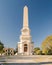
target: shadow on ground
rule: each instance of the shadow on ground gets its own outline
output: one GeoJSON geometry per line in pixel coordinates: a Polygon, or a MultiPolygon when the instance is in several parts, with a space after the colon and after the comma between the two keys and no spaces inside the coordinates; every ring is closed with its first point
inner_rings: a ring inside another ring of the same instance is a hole
{"type": "Polygon", "coordinates": [[[0,63],[0,65],[49,65],[47,64],[52,65],[52,62],[42,62],[38,63],[0,63]]]}

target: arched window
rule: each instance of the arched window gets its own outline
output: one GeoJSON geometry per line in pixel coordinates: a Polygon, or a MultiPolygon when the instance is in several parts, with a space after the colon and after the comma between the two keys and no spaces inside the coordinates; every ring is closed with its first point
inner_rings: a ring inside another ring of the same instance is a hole
{"type": "Polygon", "coordinates": [[[24,44],[24,52],[27,52],[27,44],[24,44]]]}

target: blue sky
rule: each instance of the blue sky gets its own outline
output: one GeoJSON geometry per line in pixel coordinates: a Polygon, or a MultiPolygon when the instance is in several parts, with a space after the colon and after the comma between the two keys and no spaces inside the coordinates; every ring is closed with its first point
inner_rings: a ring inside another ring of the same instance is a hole
{"type": "Polygon", "coordinates": [[[9,47],[16,48],[17,42],[19,42],[19,37],[21,33],[21,31],[20,31],[22,27],[23,21],[23,8],[26,4],[28,6],[29,14],[29,26],[31,30],[32,39],[34,43],[35,48],[36,47],[40,47],[42,43],[47,36],[52,35],[52,0],[0,0],[0,40],[4,43],[5,47],[9,47]]]}

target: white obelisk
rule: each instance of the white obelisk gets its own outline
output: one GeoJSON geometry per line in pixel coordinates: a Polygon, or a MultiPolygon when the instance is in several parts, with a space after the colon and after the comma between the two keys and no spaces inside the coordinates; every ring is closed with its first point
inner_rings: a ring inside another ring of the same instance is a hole
{"type": "Polygon", "coordinates": [[[18,42],[18,53],[25,55],[31,55],[33,51],[33,49],[34,43],[33,45],[31,37],[30,32],[28,21],[28,7],[26,5],[23,10],[23,28],[21,29],[20,42],[18,42]]]}
{"type": "Polygon", "coordinates": [[[28,7],[26,6],[24,7],[23,16],[23,27],[28,27],[28,7]]]}

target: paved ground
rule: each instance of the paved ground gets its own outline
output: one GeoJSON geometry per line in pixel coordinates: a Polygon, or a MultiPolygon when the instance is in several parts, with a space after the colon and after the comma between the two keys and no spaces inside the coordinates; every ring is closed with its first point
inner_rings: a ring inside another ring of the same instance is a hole
{"type": "Polygon", "coordinates": [[[1,63],[0,65],[52,65],[52,64],[48,63],[1,63]]]}
{"type": "Polygon", "coordinates": [[[9,64],[10,65],[9,63],[15,63],[15,64],[11,64],[14,65],[16,65],[16,63],[18,63],[21,64],[22,62],[22,65],[25,63],[28,65],[48,65],[52,65],[52,55],[47,56],[49,55],[35,55],[33,56],[12,56],[8,57],[10,56],[4,57],[0,57],[0,63],[4,63],[4,65],[6,65],[7,62],[8,64],[7,65],[9,64]],[[31,63],[32,64],[30,64],[30,63],[31,63]]]}

